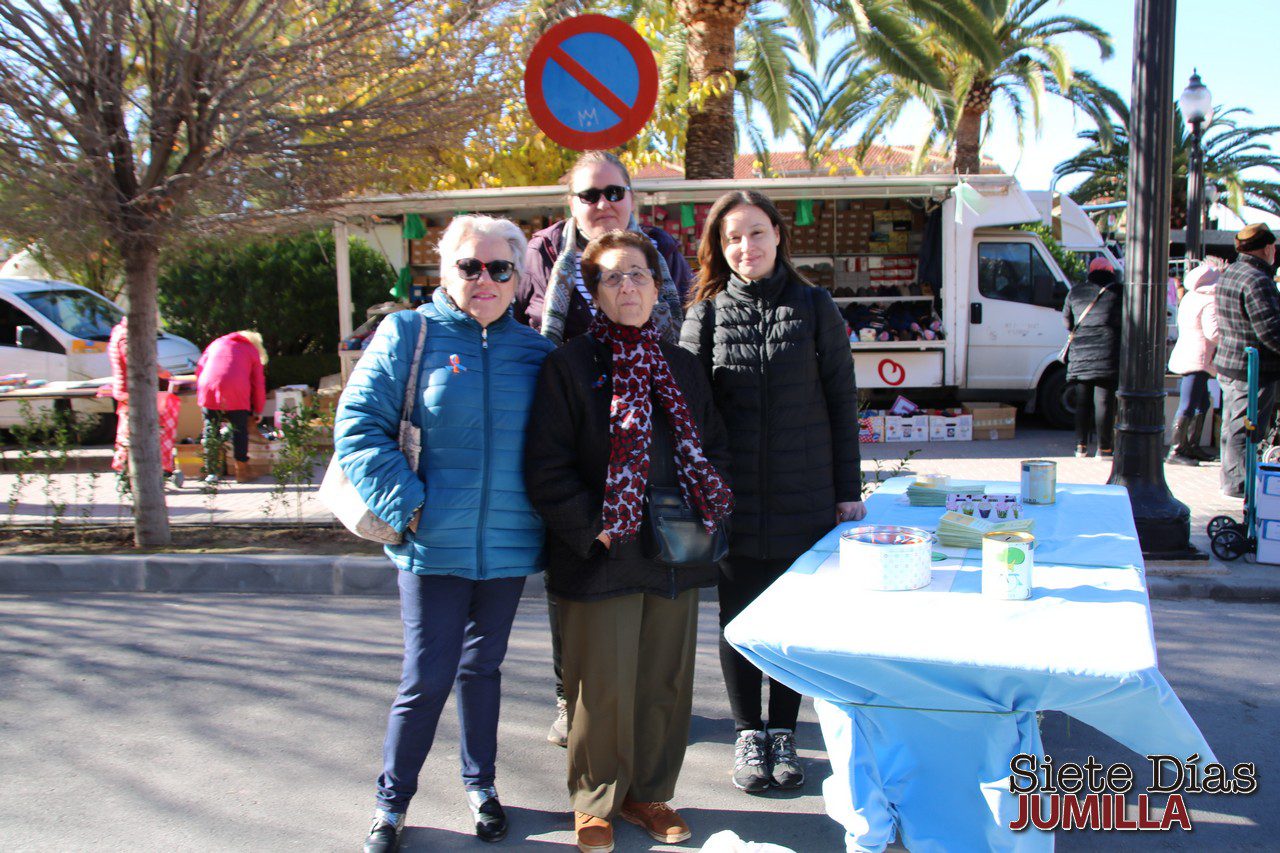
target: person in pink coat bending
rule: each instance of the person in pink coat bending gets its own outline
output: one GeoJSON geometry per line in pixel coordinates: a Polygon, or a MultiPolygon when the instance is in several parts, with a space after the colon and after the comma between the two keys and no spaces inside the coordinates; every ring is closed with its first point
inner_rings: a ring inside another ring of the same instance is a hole
{"type": "Polygon", "coordinates": [[[243,330],[219,337],[206,348],[197,365],[197,398],[204,415],[204,438],[207,478],[216,479],[220,467],[212,450],[219,444],[214,439],[225,420],[231,424],[235,479],[239,482],[251,480],[248,464],[249,424],[251,418],[260,415],[265,405],[265,379],[264,368],[268,359],[260,334],[254,331],[243,330]]]}

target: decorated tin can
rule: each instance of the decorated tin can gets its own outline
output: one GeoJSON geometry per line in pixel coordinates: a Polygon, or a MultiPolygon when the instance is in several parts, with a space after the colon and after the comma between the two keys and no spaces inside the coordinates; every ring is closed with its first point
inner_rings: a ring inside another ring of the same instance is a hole
{"type": "Polygon", "coordinates": [[[1021,464],[1021,499],[1024,504],[1039,505],[1054,504],[1056,489],[1056,462],[1045,460],[1023,460],[1021,464]]]}
{"type": "Polygon", "coordinates": [[[845,531],[840,535],[839,560],[841,570],[852,572],[859,586],[869,589],[895,591],[916,589],[929,585],[932,572],[932,535],[923,529],[888,525],[865,525],[845,531]]]}
{"type": "Polygon", "coordinates": [[[1007,600],[1024,600],[1030,597],[1032,585],[1034,538],[1029,532],[991,532],[983,535],[982,556],[982,576],[981,587],[983,596],[1007,600]]]}

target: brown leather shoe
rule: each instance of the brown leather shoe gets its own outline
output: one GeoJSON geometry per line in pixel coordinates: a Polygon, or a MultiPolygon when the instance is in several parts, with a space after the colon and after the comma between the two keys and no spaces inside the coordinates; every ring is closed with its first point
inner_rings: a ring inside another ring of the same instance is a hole
{"type": "Polygon", "coordinates": [[[610,853],[614,850],[613,831],[612,826],[608,820],[580,812],[575,812],[574,819],[576,841],[578,849],[584,853],[610,853]]]}
{"type": "Polygon", "coordinates": [[[234,476],[237,483],[246,483],[253,482],[255,478],[248,462],[243,462],[235,460],[233,464],[234,476]]]}
{"type": "Polygon", "coordinates": [[[683,842],[691,837],[691,831],[688,825],[675,810],[665,803],[659,802],[644,803],[625,800],[619,815],[624,819],[640,826],[657,842],[669,844],[683,842]]]}

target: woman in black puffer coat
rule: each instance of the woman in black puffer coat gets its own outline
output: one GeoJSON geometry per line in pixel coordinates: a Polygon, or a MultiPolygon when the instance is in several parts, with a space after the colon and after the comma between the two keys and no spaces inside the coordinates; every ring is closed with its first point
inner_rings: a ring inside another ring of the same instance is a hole
{"type": "Polygon", "coordinates": [[[1113,451],[1113,432],[1119,369],[1119,356],[1123,303],[1123,294],[1113,266],[1106,258],[1098,257],[1090,263],[1086,282],[1071,288],[1064,307],[1064,317],[1067,327],[1073,334],[1067,355],[1067,380],[1076,384],[1076,457],[1088,457],[1090,431],[1096,431],[1098,458],[1111,458],[1113,451]]]}
{"type": "MultiPolygon", "coordinates": [[[[846,325],[829,293],[802,280],[790,261],[787,229],[772,201],[754,191],[735,191],[722,196],[710,210],[699,252],[700,273],[682,331],[682,345],[698,355],[711,380],[716,405],[728,428],[736,502],[729,556],[721,565],[719,596],[721,630],[837,522],[862,518],[857,390],[846,325]]],[[[762,673],[722,639],[719,653],[737,731],[733,780],[738,788],[755,793],[771,786],[790,788],[803,784],[804,773],[795,753],[794,732],[801,696],[771,679],[766,731],[762,712],[762,673]]]]}

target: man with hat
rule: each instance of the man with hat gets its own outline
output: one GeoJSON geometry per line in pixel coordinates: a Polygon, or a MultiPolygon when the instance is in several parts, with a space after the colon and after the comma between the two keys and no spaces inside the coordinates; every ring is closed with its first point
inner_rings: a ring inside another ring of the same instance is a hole
{"type": "Polygon", "coordinates": [[[1245,458],[1245,426],[1248,396],[1246,347],[1254,346],[1259,354],[1258,426],[1262,430],[1268,429],[1275,408],[1280,377],[1280,293],[1273,279],[1277,239],[1266,224],[1250,224],[1235,235],[1238,258],[1220,277],[1215,296],[1215,305],[1221,338],[1213,360],[1223,392],[1222,455],[1221,485],[1224,496],[1243,498],[1246,466],[1255,464],[1255,460],[1245,458]]]}

